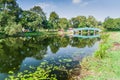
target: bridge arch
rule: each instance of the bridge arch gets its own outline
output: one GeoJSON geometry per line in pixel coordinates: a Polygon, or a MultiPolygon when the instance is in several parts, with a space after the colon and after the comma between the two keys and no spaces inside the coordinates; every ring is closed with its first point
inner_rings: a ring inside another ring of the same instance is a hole
{"type": "Polygon", "coordinates": [[[101,30],[97,28],[90,28],[86,27],[84,28],[73,28],[73,33],[75,34],[76,33],[80,33],[82,36],[83,32],[83,31],[87,31],[87,34],[90,35],[90,31],[94,31],[94,36],[96,33],[97,32],[101,32],[101,30]]]}

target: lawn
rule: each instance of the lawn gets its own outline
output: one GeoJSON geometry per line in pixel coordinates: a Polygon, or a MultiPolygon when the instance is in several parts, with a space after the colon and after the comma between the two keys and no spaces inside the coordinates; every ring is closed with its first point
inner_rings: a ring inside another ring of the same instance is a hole
{"type": "Polygon", "coordinates": [[[106,56],[103,58],[102,59],[94,57],[89,57],[84,59],[81,65],[82,65],[82,69],[80,78],[82,79],[80,80],[120,80],[120,32],[108,32],[106,33],[110,35],[109,38],[108,42],[111,46],[107,51],[106,56]]]}

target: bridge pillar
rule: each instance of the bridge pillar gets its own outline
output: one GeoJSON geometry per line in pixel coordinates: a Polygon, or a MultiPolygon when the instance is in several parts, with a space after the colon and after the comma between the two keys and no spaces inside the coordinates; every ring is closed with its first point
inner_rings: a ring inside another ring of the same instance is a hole
{"type": "Polygon", "coordinates": [[[81,31],[81,36],[82,34],[82,29],[81,31]]]}
{"type": "Polygon", "coordinates": [[[94,30],[94,35],[96,35],[96,30],[94,30]]]}
{"type": "Polygon", "coordinates": [[[88,30],[88,37],[90,34],[90,30],[88,30]]]}

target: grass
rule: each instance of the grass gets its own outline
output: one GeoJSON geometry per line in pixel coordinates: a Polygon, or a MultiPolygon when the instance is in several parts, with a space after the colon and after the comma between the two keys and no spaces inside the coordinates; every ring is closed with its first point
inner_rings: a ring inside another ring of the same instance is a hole
{"type": "Polygon", "coordinates": [[[11,36],[42,36],[45,35],[43,36],[48,35],[52,35],[57,34],[57,32],[53,32],[45,31],[47,32],[40,31],[42,32],[29,32],[19,33],[11,36]]]}
{"type": "Polygon", "coordinates": [[[111,48],[110,46],[106,53],[106,56],[103,58],[102,59],[94,57],[89,57],[84,59],[81,65],[82,65],[81,80],[120,80],[120,58],[119,60],[120,56],[120,49],[117,49],[113,50],[112,48],[116,47],[112,45],[114,44],[115,43],[120,43],[120,32],[106,32],[110,35],[109,38],[108,43],[104,43],[105,44],[107,45],[109,42],[110,45],[111,43],[111,48]]]}
{"type": "Polygon", "coordinates": [[[120,31],[118,32],[107,32],[110,34],[110,38],[112,43],[115,42],[120,43],[120,31]]]}

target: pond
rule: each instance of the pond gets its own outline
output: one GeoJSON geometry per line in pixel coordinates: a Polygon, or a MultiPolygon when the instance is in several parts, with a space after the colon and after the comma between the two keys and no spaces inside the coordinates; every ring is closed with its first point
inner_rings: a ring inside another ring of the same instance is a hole
{"type": "MultiPolygon", "coordinates": [[[[9,37],[2,39],[0,39],[0,80],[3,80],[8,76],[8,72],[11,71],[15,72],[15,73],[19,72],[23,72],[25,70],[30,70],[30,66],[36,67],[44,63],[42,62],[47,62],[47,65],[61,66],[62,65],[66,67],[66,69],[70,69],[79,65],[83,58],[87,56],[92,56],[93,54],[97,49],[98,48],[100,39],[98,38],[85,38],[85,39],[78,37],[73,37],[54,35],[44,35],[46,36],[41,36],[23,37],[9,37]]],[[[57,76],[58,80],[62,80],[62,78],[57,76]]],[[[58,71],[57,73],[59,73],[58,71]]]]}

